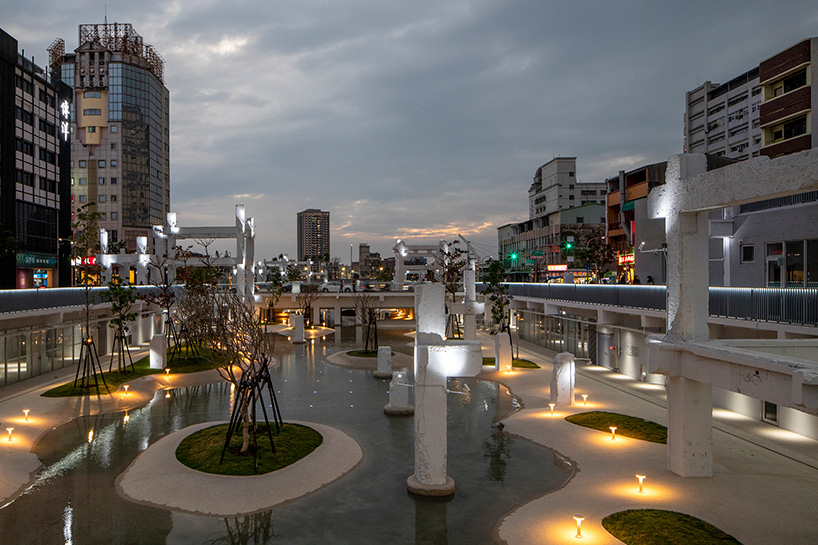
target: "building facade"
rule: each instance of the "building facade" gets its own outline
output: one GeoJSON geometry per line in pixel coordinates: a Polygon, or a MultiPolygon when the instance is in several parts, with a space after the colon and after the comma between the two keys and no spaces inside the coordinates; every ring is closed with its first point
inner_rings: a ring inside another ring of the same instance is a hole
{"type": "Polygon", "coordinates": [[[317,209],[308,209],[297,213],[297,251],[298,261],[304,261],[310,259],[317,262],[329,261],[330,251],[330,212],[317,209]]]}
{"type": "Polygon", "coordinates": [[[606,187],[603,182],[583,182],[576,179],[576,157],[558,157],[538,168],[529,191],[529,219],[523,222],[511,223],[498,227],[498,245],[500,257],[507,269],[509,280],[538,282],[561,278],[567,270],[575,269],[575,276],[584,276],[585,264],[575,260],[575,249],[586,247],[591,240],[605,238],[605,201],[606,187]]]}
{"type": "Polygon", "coordinates": [[[169,92],[164,83],[164,61],[153,47],[144,43],[142,38],[130,24],[108,23],[79,25],[79,47],[72,53],[65,54],[65,42],[58,38],[49,49],[51,69],[62,81],[73,89],[71,189],[74,210],[92,201],[101,216],[99,226],[107,230],[110,243],[123,244],[128,252],[136,252],[136,237],[145,235],[152,244],[152,225],[162,225],[170,207],[170,149],[169,92]]]}
{"type": "Polygon", "coordinates": [[[28,288],[70,285],[69,245],[60,243],[60,239],[67,241],[71,235],[70,153],[71,147],[68,119],[72,97],[70,89],[59,83],[53,84],[47,79],[45,71],[18,52],[18,42],[0,29],[0,230],[0,288],[28,288]]]}
{"type": "MultiPolygon", "coordinates": [[[[808,38],[760,62],[758,66],[720,85],[707,82],[686,94],[685,133],[685,153],[704,153],[740,160],[761,156],[774,158],[814,148],[818,142],[813,130],[815,115],[812,105],[818,98],[814,60],[818,58],[818,38],[808,38]]],[[[709,270],[711,286],[772,287],[813,287],[818,285],[818,233],[814,227],[818,222],[818,190],[795,195],[763,200],[712,212],[709,270]]]]}

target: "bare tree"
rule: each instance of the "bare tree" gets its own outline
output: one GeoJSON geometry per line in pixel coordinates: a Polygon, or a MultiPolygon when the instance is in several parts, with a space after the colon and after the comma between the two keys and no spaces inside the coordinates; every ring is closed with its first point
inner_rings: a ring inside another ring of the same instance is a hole
{"type": "Polygon", "coordinates": [[[182,322],[180,335],[190,349],[196,351],[199,346],[211,343],[216,320],[218,285],[220,272],[215,265],[215,259],[209,254],[209,246],[213,243],[212,239],[196,240],[204,249],[204,254],[200,257],[202,266],[187,266],[187,262],[193,257],[189,251],[182,255],[184,266],[179,271],[179,279],[185,286],[184,294],[179,299],[177,306],[182,322]]]}
{"type": "Polygon", "coordinates": [[[377,307],[376,298],[369,293],[365,292],[356,292],[353,296],[356,313],[357,318],[365,329],[365,343],[364,352],[376,351],[378,346],[377,321],[377,307]],[[370,351],[370,342],[372,348],[370,351]]]}
{"type": "MultiPolygon", "coordinates": [[[[242,442],[241,453],[247,453],[252,439],[255,443],[256,425],[256,407],[262,393],[261,384],[263,379],[269,380],[268,363],[271,349],[269,338],[265,333],[260,314],[255,311],[253,304],[242,300],[236,293],[229,290],[219,294],[214,341],[225,362],[218,370],[223,379],[234,385],[236,394],[234,405],[236,414],[240,415],[242,427],[242,442]]],[[[269,391],[274,398],[270,400],[274,405],[274,416],[278,411],[273,392],[269,391]]],[[[266,419],[265,403],[261,404],[266,419]]],[[[275,422],[280,421],[280,414],[275,422]]]]}
{"type": "Polygon", "coordinates": [[[456,240],[450,242],[443,241],[442,248],[435,257],[436,265],[436,274],[435,281],[444,284],[446,300],[445,304],[448,317],[446,331],[447,336],[452,336],[456,333],[459,334],[459,323],[454,315],[449,313],[449,305],[455,301],[455,296],[462,285],[462,270],[467,264],[467,252],[459,247],[460,241],[456,240]]]}
{"type": "Polygon", "coordinates": [[[314,302],[320,298],[321,294],[316,285],[302,285],[298,294],[296,294],[296,302],[304,317],[305,323],[305,327],[312,327],[311,312],[311,307],[314,302]]]}

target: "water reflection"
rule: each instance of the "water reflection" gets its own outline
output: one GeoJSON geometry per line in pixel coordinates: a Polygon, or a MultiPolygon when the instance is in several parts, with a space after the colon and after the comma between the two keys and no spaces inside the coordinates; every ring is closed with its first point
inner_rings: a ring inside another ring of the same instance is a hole
{"type": "MultiPolygon", "coordinates": [[[[456,495],[446,501],[411,496],[406,490],[406,479],[413,471],[413,419],[384,416],[383,407],[388,400],[388,382],[373,379],[372,372],[347,369],[327,364],[322,354],[348,349],[354,340],[354,328],[345,328],[338,346],[333,338],[310,345],[292,346],[282,337],[275,341],[275,356],[280,365],[271,371],[284,419],[319,422],[342,430],[361,444],[366,456],[359,467],[342,480],[310,496],[266,512],[243,517],[217,518],[176,512],[130,503],[117,495],[114,482],[139,453],[161,437],[194,423],[229,419],[230,387],[225,383],[174,389],[169,399],[160,391],[148,406],[129,411],[127,423],[124,412],[77,419],[45,435],[34,449],[45,465],[27,491],[0,511],[0,541],[14,535],[12,543],[95,543],[174,544],[203,543],[250,544],[487,543],[499,518],[516,506],[564,483],[571,469],[549,452],[526,441],[512,440],[493,428],[492,423],[510,411],[516,402],[504,387],[474,379],[449,381],[449,405],[448,473],[456,482],[456,495]],[[93,442],[86,441],[89,430],[94,429],[93,442]]],[[[405,353],[412,353],[402,332],[379,332],[382,343],[405,353]]]]}

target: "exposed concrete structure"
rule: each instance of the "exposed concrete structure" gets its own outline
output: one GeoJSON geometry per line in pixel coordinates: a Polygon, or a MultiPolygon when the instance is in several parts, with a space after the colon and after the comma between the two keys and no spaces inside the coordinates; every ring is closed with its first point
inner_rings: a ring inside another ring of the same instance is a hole
{"type": "Polygon", "coordinates": [[[395,254],[395,273],[393,283],[396,290],[402,290],[404,285],[407,271],[421,271],[425,272],[437,269],[437,264],[446,245],[444,241],[440,241],[437,245],[407,245],[402,239],[397,239],[393,250],[395,254]],[[427,261],[425,265],[406,265],[405,260],[408,258],[423,258],[427,261]]]}
{"type": "Polygon", "coordinates": [[[407,480],[408,489],[415,494],[434,496],[444,496],[454,493],[454,480],[447,475],[447,410],[446,387],[447,377],[477,376],[482,368],[482,357],[480,341],[445,341],[446,320],[445,309],[445,290],[442,284],[417,285],[415,296],[415,305],[417,320],[414,367],[415,387],[415,457],[415,471],[407,480]]]}
{"type": "Polygon", "coordinates": [[[374,378],[382,379],[383,378],[389,378],[393,376],[392,369],[391,354],[391,346],[378,346],[378,356],[377,354],[378,364],[377,369],[374,374],[374,378]]]}
{"type": "Polygon", "coordinates": [[[201,240],[227,239],[236,238],[236,257],[214,257],[209,264],[218,267],[227,266],[235,268],[235,281],[237,292],[241,298],[249,300],[254,296],[255,284],[254,244],[255,240],[254,218],[246,218],[245,208],[244,204],[236,204],[235,209],[235,227],[178,227],[176,214],[172,212],[167,214],[165,226],[154,225],[153,229],[154,241],[154,254],[151,260],[151,267],[167,266],[168,270],[168,282],[175,282],[176,268],[180,266],[201,266],[205,264],[201,258],[192,258],[181,261],[176,250],[178,241],[186,239],[201,240]]]}
{"type": "Polygon", "coordinates": [[[555,355],[554,359],[552,377],[550,385],[551,402],[560,407],[568,407],[573,406],[574,402],[575,378],[575,358],[573,354],[566,352],[555,355]]]}
{"type": "MultiPolygon", "coordinates": [[[[668,447],[669,469],[682,476],[712,476],[712,422],[711,411],[713,386],[740,393],[750,390],[752,395],[813,414],[818,413],[818,363],[814,352],[810,360],[753,352],[739,341],[740,349],[725,341],[714,343],[709,341],[708,320],[708,270],[701,265],[707,260],[708,210],[818,189],[818,151],[807,151],[773,160],[758,158],[712,171],[706,172],[706,157],[701,154],[676,155],[668,160],[666,184],[655,189],[649,196],[649,212],[653,218],[664,218],[668,245],[667,335],[651,337],[648,347],[650,372],[667,375],[669,423],[668,447]]],[[[781,343],[771,340],[767,345],[783,352],[781,343]]]]}
{"type": "Polygon", "coordinates": [[[389,402],[384,408],[384,414],[397,416],[404,415],[414,415],[414,406],[410,403],[412,386],[408,381],[408,370],[404,368],[393,373],[389,388],[389,402]]]}
{"type": "Polygon", "coordinates": [[[502,332],[495,335],[495,370],[511,371],[513,363],[510,337],[509,333],[502,332]]]}

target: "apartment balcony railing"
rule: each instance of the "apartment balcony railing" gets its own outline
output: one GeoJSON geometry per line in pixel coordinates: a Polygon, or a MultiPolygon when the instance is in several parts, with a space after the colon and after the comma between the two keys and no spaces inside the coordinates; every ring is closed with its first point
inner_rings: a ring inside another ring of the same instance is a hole
{"type": "MultiPolygon", "coordinates": [[[[811,326],[818,326],[818,288],[760,288],[710,287],[709,292],[709,312],[711,316],[718,317],[811,326]]],[[[579,303],[658,311],[666,311],[666,286],[638,285],[509,283],[509,293],[515,297],[528,297],[570,303],[579,303]]],[[[485,284],[478,284],[478,290],[483,291],[485,284]]]]}

